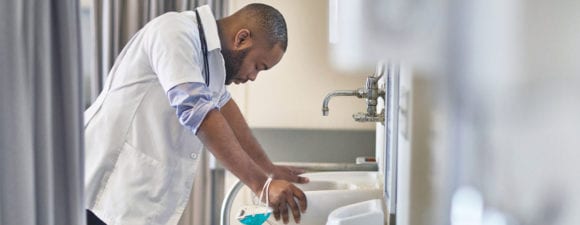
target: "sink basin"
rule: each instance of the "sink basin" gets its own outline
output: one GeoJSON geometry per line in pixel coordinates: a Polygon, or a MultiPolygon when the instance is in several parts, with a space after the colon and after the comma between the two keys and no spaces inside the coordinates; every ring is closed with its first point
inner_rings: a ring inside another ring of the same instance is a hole
{"type": "Polygon", "coordinates": [[[297,185],[301,190],[306,191],[317,191],[336,190],[345,190],[349,189],[350,185],[346,183],[342,183],[334,181],[329,181],[316,180],[312,181],[307,184],[301,185],[297,185]]]}
{"type": "Polygon", "coordinates": [[[360,224],[369,225],[381,225],[385,224],[384,216],[383,203],[382,199],[375,199],[344,206],[339,208],[331,212],[329,216],[326,225],[362,225],[360,224]]]}
{"type": "MultiPolygon", "coordinates": [[[[311,181],[307,184],[297,184],[297,186],[303,190],[307,198],[308,206],[306,213],[301,215],[301,225],[325,225],[328,215],[335,209],[344,206],[359,202],[373,199],[382,198],[382,188],[378,178],[378,172],[373,172],[345,171],[347,172],[328,172],[306,173],[302,175],[308,177],[311,181]]],[[[243,187],[233,201],[230,217],[231,224],[242,224],[235,219],[235,215],[243,205],[252,204],[252,193],[247,187],[243,187]]],[[[282,220],[276,221],[272,215],[266,224],[279,225],[283,224],[282,220]]],[[[290,224],[295,224],[292,215],[290,215],[290,224]]]]}

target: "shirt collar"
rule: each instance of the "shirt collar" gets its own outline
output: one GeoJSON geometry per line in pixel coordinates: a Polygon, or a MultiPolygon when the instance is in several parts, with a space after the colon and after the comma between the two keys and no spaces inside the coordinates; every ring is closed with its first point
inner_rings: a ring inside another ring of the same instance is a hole
{"type": "Polygon", "coordinates": [[[211,9],[208,5],[204,5],[197,8],[200,17],[207,43],[208,51],[211,51],[217,49],[221,49],[221,44],[218,32],[217,24],[214,16],[211,9]]]}

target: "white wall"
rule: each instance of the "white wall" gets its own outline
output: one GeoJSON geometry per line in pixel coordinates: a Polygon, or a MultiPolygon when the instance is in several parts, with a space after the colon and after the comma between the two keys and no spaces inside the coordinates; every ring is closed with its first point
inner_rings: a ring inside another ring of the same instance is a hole
{"type": "Polygon", "coordinates": [[[249,84],[237,86],[231,85],[229,89],[245,116],[250,126],[254,128],[328,129],[355,130],[369,130],[374,129],[374,123],[357,123],[352,118],[352,114],[366,110],[364,100],[351,97],[340,97],[332,100],[330,104],[330,113],[328,117],[323,117],[321,112],[322,102],[326,94],[334,90],[350,90],[364,86],[364,77],[372,74],[375,68],[355,73],[344,73],[332,68],[329,57],[328,24],[328,1],[295,0],[291,1],[263,1],[231,0],[231,13],[250,3],[260,2],[273,6],[283,14],[287,23],[289,35],[288,48],[286,54],[278,65],[268,71],[261,72],[256,81],[249,84]]]}

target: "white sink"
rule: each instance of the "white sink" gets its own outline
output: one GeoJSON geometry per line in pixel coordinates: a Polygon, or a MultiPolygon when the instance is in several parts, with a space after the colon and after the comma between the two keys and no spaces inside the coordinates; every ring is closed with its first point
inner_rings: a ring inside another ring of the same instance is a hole
{"type": "Polygon", "coordinates": [[[369,225],[381,225],[385,224],[384,212],[382,199],[374,199],[345,206],[338,208],[331,212],[328,218],[326,225],[362,225],[360,224],[369,225]]]}
{"type": "MultiPolygon", "coordinates": [[[[344,206],[359,202],[373,199],[382,198],[382,188],[378,178],[378,172],[365,172],[354,171],[350,172],[330,172],[308,173],[302,175],[308,177],[311,181],[307,184],[298,184],[297,186],[303,190],[307,198],[308,204],[306,213],[301,216],[301,225],[325,225],[328,215],[335,209],[344,206]]],[[[245,186],[235,198],[230,217],[231,224],[241,224],[236,220],[235,216],[241,206],[252,203],[252,198],[251,191],[245,186]]],[[[272,215],[268,222],[273,225],[283,225],[282,220],[276,221],[272,215]]],[[[295,224],[292,215],[290,215],[290,224],[295,224]]]]}

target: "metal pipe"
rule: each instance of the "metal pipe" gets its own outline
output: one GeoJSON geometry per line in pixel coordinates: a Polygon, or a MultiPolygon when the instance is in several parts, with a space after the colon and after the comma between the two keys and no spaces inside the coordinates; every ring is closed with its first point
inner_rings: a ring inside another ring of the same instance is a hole
{"type": "MultiPolygon", "coordinates": [[[[378,80],[384,75],[385,68],[385,64],[381,61],[380,60],[377,64],[377,66],[375,71],[374,78],[375,76],[377,81],[378,80]]],[[[390,69],[390,65],[389,63],[389,67],[390,69]]]]}
{"type": "Polygon", "coordinates": [[[227,195],[226,195],[222,204],[220,224],[223,225],[230,225],[230,216],[231,208],[233,204],[233,201],[235,197],[244,185],[244,183],[239,180],[230,190],[227,195]]]}
{"type": "Polygon", "coordinates": [[[323,102],[322,110],[323,116],[328,116],[329,108],[328,109],[328,104],[331,98],[337,96],[355,96],[359,98],[363,98],[367,95],[364,89],[358,88],[360,89],[354,90],[342,90],[334,91],[328,94],[325,98],[323,102]]]}

